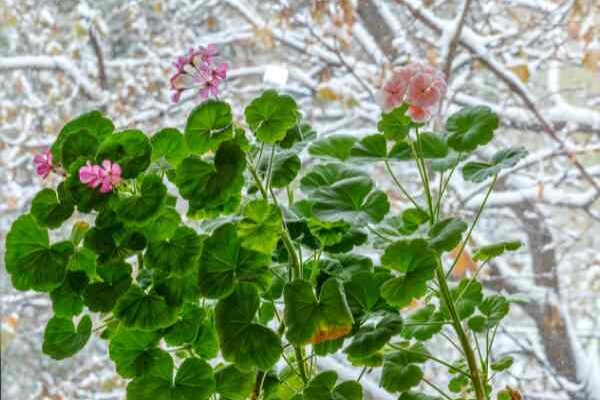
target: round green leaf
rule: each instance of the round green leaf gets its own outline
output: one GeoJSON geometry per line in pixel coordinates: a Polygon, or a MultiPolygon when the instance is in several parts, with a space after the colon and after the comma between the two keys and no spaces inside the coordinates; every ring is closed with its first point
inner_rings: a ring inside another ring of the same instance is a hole
{"type": "Polygon", "coordinates": [[[235,365],[230,364],[217,370],[215,374],[216,382],[216,392],[220,394],[223,398],[230,400],[245,400],[249,398],[254,388],[256,376],[256,372],[243,372],[236,368],[235,365]]]}
{"type": "Polygon", "coordinates": [[[439,252],[450,251],[456,247],[461,241],[463,232],[467,230],[467,224],[459,218],[450,217],[450,218],[445,219],[438,222],[432,226],[429,232],[429,246],[439,252]]]}
{"type": "Polygon", "coordinates": [[[260,304],[260,300],[256,288],[250,284],[241,283],[231,295],[219,301],[216,307],[215,318],[222,354],[225,360],[233,362],[242,370],[249,370],[255,368],[262,370],[268,370],[279,360],[282,351],[280,338],[276,333],[266,327],[252,322],[260,304]]]}
{"type": "Polygon", "coordinates": [[[509,356],[505,356],[495,361],[491,364],[491,369],[495,371],[502,371],[506,370],[511,367],[514,361],[514,359],[513,358],[509,356]]]}
{"type": "Polygon", "coordinates": [[[82,115],[64,125],[51,148],[51,151],[55,160],[60,163],[61,162],[63,142],[70,134],[85,131],[89,134],[93,135],[97,140],[97,143],[100,143],[114,131],[114,126],[111,120],[103,116],[100,111],[93,111],[82,115]]]}
{"type": "Polygon", "coordinates": [[[172,325],[167,328],[164,333],[164,340],[171,346],[180,346],[188,343],[192,343],[196,338],[200,326],[204,321],[206,317],[206,311],[203,309],[194,305],[188,304],[184,304],[178,320],[172,325]]]}
{"type": "Polygon", "coordinates": [[[238,223],[237,230],[238,237],[241,241],[241,246],[247,249],[263,253],[270,254],[275,248],[282,232],[282,220],[279,208],[268,203],[267,201],[259,199],[248,203],[244,209],[243,214],[243,219],[238,223]]]}
{"type": "Polygon", "coordinates": [[[133,328],[145,331],[150,331],[166,327],[173,323],[176,317],[174,308],[169,306],[163,297],[156,294],[147,294],[138,285],[131,285],[126,293],[119,298],[114,310],[114,314],[126,327],[133,328]]]}
{"type": "Polygon", "coordinates": [[[174,128],[166,128],[161,130],[151,137],[152,151],[152,161],[156,161],[164,159],[174,167],[177,167],[182,160],[188,156],[190,151],[183,134],[174,128]]]}
{"type": "Polygon", "coordinates": [[[319,164],[301,179],[301,189],[310,199],[313,205],[312,212],[317,219],[330,222],[343,221],[358,224],[381,221],[389,210],[389,203],[385,194],[375,188],[374,184],[367,174],[358,170],[349,168],[341,164],[319,164]]]}
{"type": "Polygon", "coordinates": [[[402,317],[397,314],[387,314],[382,320],[378,322],[376,326],[370,325],[366,325],[362,326],[355,336],[350,344],[345,350],[349,357],[355,358],[364,358],[369,356],[383,348],[388,341],[395,335],[400,333],[402,329],[402,317]]]}
{"type": "Polygon", "coordinates": [[[233,138],[233,128],[231,108],[227,103],[215,100],[209,100],[202,103],[191,112],[188,118],[185,129],[185,137],[190,150],[199,155],[203,154],[210,150],[216,150],[222,142],[229,140],[233,138]]]}
{"type": "Polygon", "coordinates": [[[296,103],[293,98],[287,95],[280,95],[274,90],[266,90],[262,95],[251,102],[245,109],[245,118],[250,128],[260,142],[269,144],[273,144],[281,140],[285,137],[288,130],[296,126],[299,117],[299,113],[296,103]]]}
{"type": "Polygon", "coordinates": [[[435,267],[423,263],[421,268],[409,272],[389,280],[382,285],[380,292],[382,297],[391,305],[402,308],[410,304],[411,300],[420,298],[427,293],[427,282],[433,278],[435,267]]]}
{"type": "Polygon", "coordinates": [[[60,360],[74,355],[84,347],[90,337],[92,326],[91,319],[87,314],[80,320],[76,330],[71,318],[54,317],[49,321],[44,333],[44,338],[42,350],[53,359],[60,360]]]}
{"type": "Polygon", "coordinates": [[[184,361],[178,369],[174,381],[173,378],[173,359],[169,356],[159,363],[157,363],[148,374],[139,377],[130,382],[127,388],[127,400],[146,400],[150,399],[165,400],[207,400],[215,389],[215,380],[212,368],[206,361],[198,358],[189,358],[184,361]]]}
{"type": "Polygon", "coordinates": [[[66,241],[50,245],[47,230],[40,227],[31,214],[25,214],[18,218],[12,225],[6,239],[5,265],[15,288],[21,290],[49,291],[60,285],[64,278],[69,260],[74,250],[71,242],[66,241]]]}
{"type": "Polygon", "coordinates": [[[329,135],[329,136],[313,141],[311,145],[309,146],[308,151],[313,157],[344,161],[350,158],[352,148],[357,140],[355,137],[347,135],[329,135]]]}
{"type": "Polygon", "coordinates": [[[284,313],[287,329],[286,336],[291,343],[304,343],[308,342],[317,343],[336,339],[347,335],[350,331],[354,321],[340,281],[334,278],[330,278],[321,287],[319,299],[315,297],[312,287],[308,281],[299,279],[287,284],[284,289],[285,313],[284,313]]]}
{"type": "Polygon", "coordinates": [[[324,371],[313,377],[303,391],[303,400],[327,400],[331,399],[340,400],[362,400],[363,392],[361,385],[355,381],[345,381],[336,386],[337,374],[335,371],[324,371]]]}
{"type": "Polygon", "coordinates": [[[424,239],[408,239],[395,242],[387,247],[381,259],[382,266],[404,273],[417,270],[426,269],[433,270],[437,264],[437,255],[424,239]]]}
{"type": "Polygon", "coordinates": [[[102,278],[102,282],[94,282],[87,286],[83,294],[84,299],[84,303],[91,311],[102,312],[108,312],[113,309],[117,301],[127,290],[131,284],[132,279],[131,274],[132,270],[131,265],[123,261],[117,260],[97,266],[97,274],[102,278]]]}
{"type": "MultiPolygon", "coordinates": [[[[289,150],[280,150],[275,152],[271,169],[271,186],[275,188],[283,188],[290,184],[296,178],[301,166],[301,161],[296,152],[289,150]]],[[[268,157],[262,158],[261,171],[267,171],[269,161],[268,157]]]]}
{"type": "Polygon", "coordinates": [[[457,112],[448,118],[445,129],[449,132],[448,145],[455,150],[459,152],[470,152],[476,149],[477,146],[486,144],[492,140],[494,134],[494,130],[498,128],[499,124],[499,120],[497,116],[489,107],[483,106],[465,108],[457,112]]]}
{"type": "Polygon", "coordinates": [[[198,280],[200,291],[208,298],[222,298],[228,295],[234,290],[236,283],[241,282],[251,283],[257,286],[262,290],[266,290],[270,284],[271,275],[268,269],[272,257],[268,255],[243,248],[237,235],[236,226],[232,224],[225,224],[214,231],[212,235],[205,240],[200,261],[198,280]]]}
{"type": "Polygon", "coordinates": [[[380,295],[379,290],[383,283],[390,279],[390,275],[388,271],[379,269],[377,272],[361,272],[353,274],[350,281],[345,283],[345,292],[348,303],[354,317],[361,317],[387,308],[386,302],[380,295]]]}
{"type": "Polygon", "coordinates": [[[155,361],[159,360],[156,353],[161,351],[158,347],[160,336],[154,332],[146,332],[133,330],[120,327],[110,340],[109,351],[109,357],[115,362],[117,373],[125,378],[131,378],[142,375],[149,372],[152,368],[155,361]]]}
{"type": "Polygon", "coordinates": [[[424,132],[419,134],[419,139],[415,143],[415,148],[418,154],[422,154],[423,158],[428,159],[441,159],[445,158],[448,154],[448,146],[446,140],[446,138],[438,134],[431,132],[424,132]]]}
{"type": "Polygon", "coordinates": [[[382,161],[387,159],[388,155],[386,137],[381,134],[372,134],[374,135],[369,135],[363,138],[359,141],[351,148],[350,153],[353,159],[358,159],[368,161],[382,161]]]}
{"type": "Polygon", "coordinates": [[[381,386],[390,392],[404,392],[419,384],[423,376],[421,369],[416,365],[424,362],[428,359],[427,355],[428,351],[419,343],[402,350],[395,351],[385,355],[381,378],[381,386]]]}
{"type": "Polygon", "coordinates": [[[183,275],[195,268],[202,250],[202,240],[193,229],[185,226],[177,228],[172,237],[166,240],[150,243],[145,254],[146,265],[150,268],[158,268],[170,273],[178,275],[183,275]]]}
{"type": "Polygon", "coordinates": [[[74,208],[72,204],[68,203],[59,202],[56,192],[54,190],[47,188],[37,193],[37,194],[32,201],[31,212],[41,226],[52,228],[57,228],[72,215],[74,208]]]}
{"type": "Polygon", "coordinates": [[[174,182],[183,198],[189,201],[189,212],[192,213],[204,210],[213,209],[224,206],[234,198],[239,202],[240,191],[244,183],[243,173],[246,167],[246,158],[238,144],[228,141],[221,144],[218,149],[213,164],[194,156],[184,159],[176,170],[174,182]]]}
{"type": "Polygon", "coordinates": [[[143,222],[156,215],[163,203],[167,192],[167,190],[161,179],[158,175],[148,174],[143,177],[141,181],[140,193],[135,195],[121,198],[115,201],[114,209],[121,220],[128,222],[143,222]]]}
{"type": "Polygon", "coordinates": [[[84,302],[83,301],[82,294],[88,283],[88,278],[85,272],[81,271],[71,272],[73,271],[68,271],[62,284],[53,290],[50,294],[52,301],[54,314],[59,317],[70,318],[79,314],[83,311],[84,302]]]}
{"type": "Polygon", "coordinates": [[[122,174],[123,178],[128,179],[134,178],[142,172],[149,166],[151,159],[152,147],[148,138],[142,131],[133,129],[116,133],[110,136],[101,143],[96,158],[97,162],[101,163],[103,160],[107,159],[115,163],[119,164],[122,169],[122,174]]]}
{"type": "Polygon", "coordinates": [[[69,169],[70,165],[80,157],[92,160],[94,159],[99,145],[99,142],[97,137],[86,129],[82,129],[71,133],[66,136],[62,145],[61,152],[62,165],[65,169],[69,169]]]}
{"type": "Polygon", "coordinates": [[[405,114],[408,108],[408,107],[405,103],[388,113],[383,113],[377,127],[380,133],[381,131],[388,140],[401,141],[406,138],[412,125],[410,117],[405,114]]]}
{"type": "MultiPolygon", "coordinates": [[[[472,315],[475,311],[476,307],[480,304],[483,298],[481,283],[473,279],[463,279],[459,284],[450,290],[450,292],[455,302],[455,307],[460,318],[465,319],[472,315]]],[[[449,319],[449,313],[446,307],[442,307],[445,314],[449,319]]]]}

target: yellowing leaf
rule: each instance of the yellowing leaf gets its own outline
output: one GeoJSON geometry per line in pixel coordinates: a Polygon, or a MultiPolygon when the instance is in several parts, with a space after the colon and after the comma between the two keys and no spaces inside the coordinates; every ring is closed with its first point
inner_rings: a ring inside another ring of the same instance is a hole
{"type": "Polygon", "coordinates": [[[510,68],[511,71],[516,75],[517,75],[522,82],[527,83],[529,80],[530,76],[529,69],[527,64],[520,64],[522,65],[517,65],[510,68]]]}
{"type": "MultiPolygon", "coordinates": [[[[464,277],[468,271],[474,273],[477,267],[467,250],[464,250],[460,256],[454,268],[451,273],[452,277],[459,279],[464,277]]],[[[458,246],[449,253],[451,257],[456,258],[460,249],[460,246],[458,246]]]]}
{"type": "Polygon", "coordinates": [[[317,92],[317,97],[319,100],[331,102],[339,100],[340,98],[331,88],[327,87],[322,87],[324,88],[320,88],[317,92]]]}
{"type": "Polygon", "coordinates": [[[594,49],[586,52],[582,60],[582,65],[587,69],[595,73],[600,67],[600,49],[594,49]]]}

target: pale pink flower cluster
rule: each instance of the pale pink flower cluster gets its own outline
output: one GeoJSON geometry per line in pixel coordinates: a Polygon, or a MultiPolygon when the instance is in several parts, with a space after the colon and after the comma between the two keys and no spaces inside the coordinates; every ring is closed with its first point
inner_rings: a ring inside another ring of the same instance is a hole
{"type": "Polygon", "coordinates": [[[33,160],[35,167],[36,174],[42,178],[46,178],[53,169],[53,158],[52,154],[48,148],[44,153],[36,155],[33,160]]]}
{"type": "Polygon", "coordinates": [[[223,62],[217,62],[218,50],[215,44],[209,44],[206,48],[201,46],[197,49],[190,49],[187,55],[179,56],[173,64],[176,69],[176,72],[171,79],[171,88],[174,92],[172,96],[172,102],[178,102],[183,92],[189,89],[197,89],[200,95],[203,99],[207,99],[210,95],[217,96],[219,93],[219,85],[225,79],[227,74],[228,64],[223,62]]]}
{"type": "Polygon", "coordinates": [[[385,84],[380,94],[382,108],[386,111],[392,110],[405,102],[409,105],[408,114],[415,122],[423,122],[429,119],[439,104],[440,99],[445,96],[447,88],[444,75],[443,73],[429,66],[417,63],[413,63],[395,70],[393,75],[389,81],[385,84]]]}
{"type": "Polygon", "coordinates": [[[122,180],[121,176],[122,172],[121,168],[117,163],[113,163],[109,160],[103,160],[102,166],[94,165],[89,161],[79,169],[79,178],[82,183],[92,188],[96,188],[100,187],[100,193],[107,193],[113,190],[122,180]]]}

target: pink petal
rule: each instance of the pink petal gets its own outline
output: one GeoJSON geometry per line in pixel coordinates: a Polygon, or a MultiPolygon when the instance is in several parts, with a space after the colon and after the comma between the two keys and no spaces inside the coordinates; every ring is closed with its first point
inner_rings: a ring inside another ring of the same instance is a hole
{"type": "Polygon", "coordinates": [[[427,108],[415,106],[411,105],[408,110],[408,114],[414,122],[424,122],[429,119],[430,115],[431,115],[429,110],[427,108]]]}

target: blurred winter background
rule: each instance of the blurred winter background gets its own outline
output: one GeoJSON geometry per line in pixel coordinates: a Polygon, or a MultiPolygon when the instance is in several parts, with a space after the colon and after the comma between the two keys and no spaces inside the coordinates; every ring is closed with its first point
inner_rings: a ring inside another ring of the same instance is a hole
{"type": "MultiPolygon", "coordinates": [[[[29,207],[32,196],[40,187],[57,183],[34,177],[31,157],[48,146],[65,122],[85,111],[99,108],[112,117],[119,128],[137,127],[150,134],[164,126],[183,127],[186,115],[199,99],[187,96],[177,106],[170,103],[169,82],[172,60],[191,46],[216,42],[233,68],[222,96],[240,106],[262,89],[265,67],[276,65],[290,72],[285,90],[294,96],[320,136],[335,133],[365,134],[373,131],[380,111],[371,98],[393,66],[419,60],[434,64],[447,73],[451,92],[442,112],[451,112],[460,106],[486,104],[501,115],[503,125],[495,141],[496,145],[524,144],[531,153],[507,179],[504,174],[471,244],[479,245],[507,237],[521,239],[528,244],[522,251],[486,267],[482,278],[488,290],[503,292],[520,301],[498,335],[496,355],[513,355],[517,361],[511,372],[498,375],[499,383],[519,389],[527,399],[600,399],[600,70],[600,2],[596,0],[155,0],[146,1],[0,0],[0,235],[2,243],[12,221],[29,207]]],[[[14,291],[3,267],[0,273],[2,399],[121,399],[125,383],[117,377],[103,342],[95,338],[73,359],[57,362],[41,354],[42,331],[52,312],[48,295],[14,291]]],[[[465,184],[458,175],[451,183],[452,202],[445,211],[471,218],[482,196],[482,187],[465,184]]],[[[406,205],[378,170],[372,170],[398,210],[406,205]]],[[[376,373],[363,378],[369,398],[394,398],[378,390],[376,373]]],[[[337,369],[342,376],[352,377],[358,374],[334,357],[323,361],[324,367],[337,369]]],[[[476,265],[466,254],[459,262],[454,279],[472,273],[476,265]]],[[[429,379],[443,386],[449,377],[433,368],[427,371],[429,379]]],[[[415,169],[397,170],[404,182],[414,182],[417,176],[415,169]]],[[[444,352],[445,344],[432,343],[444,352]]]]}

